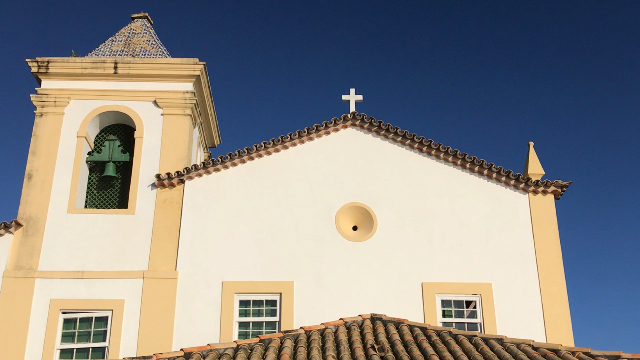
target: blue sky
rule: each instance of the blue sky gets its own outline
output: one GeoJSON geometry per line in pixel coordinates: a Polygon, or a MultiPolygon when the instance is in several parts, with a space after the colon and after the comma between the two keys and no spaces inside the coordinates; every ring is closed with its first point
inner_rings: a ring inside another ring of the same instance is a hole
{"type": "Polygon", "coordinates": [[[12,220],[17,211],[35,110],[29,98],[37,85],[24,60],[36,57],[70,56],[72,50],[84,56],[129,22],[129,14],[142,11],[150,13],[157,34],[173,57],[196,57],[207,63],[223,143],[212,152],[216,156],[347,113],[349,105],[339,100],[352,87],[365,97],[358,111],[521,173],[529,140],[533,141],[548,178],[574,182],[560,201],[556,201],[576,345],[601,350],[618,350],[640,353],[640,285],[640,221],[640,189],[635,182],[640,176],[639,166],[633,164],[640,156],[637,144],[640,127],[640,2],[459,2],[307,1],[210,1],[201,3],[157,1],[62,2],[40,1],[2,2],[0,6],[0,152],[3,172],[3,187],[0,199],[0,221],[12,220]]]}

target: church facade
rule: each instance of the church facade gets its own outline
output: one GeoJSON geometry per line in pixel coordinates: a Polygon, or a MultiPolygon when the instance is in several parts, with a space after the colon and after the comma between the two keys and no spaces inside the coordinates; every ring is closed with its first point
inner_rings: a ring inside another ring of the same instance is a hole
{"type": "Polygon", "coordinates": [[[523,174],[518,174],[356,112],[212,159],[209,150],[220,143],[220,134],[205,64],[197,59],[173,58],[157,37],[147,14],[134,14],[131,23],[84,58],[38,58],[27,61],[40,86],[32,97],[36,115],[17,221],[0,224],[0,260],[5,268],[0,289],[0,352],[7,359],[61,359],[116,358],[150,354],[216,342],[241,341],[346,316],[379,312],[462,331],[502,335],[573,346],[573,339],[555,206],[570,182],[542,180],[544,172],[530,142],[523,174]]]}

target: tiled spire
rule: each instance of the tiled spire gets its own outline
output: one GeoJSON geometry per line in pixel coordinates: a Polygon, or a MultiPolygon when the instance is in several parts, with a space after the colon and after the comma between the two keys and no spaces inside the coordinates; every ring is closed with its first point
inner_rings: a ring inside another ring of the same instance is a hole
{"type": "Polygon", "coordinates": [[[97,48],[88,54],[87,57],[122,57],[145,58],[169,58],[171,57],[167,50],[157,36],[152,26],[153,22],[147,13],[131,14],[132,22],[123,28],[97,48]]]}

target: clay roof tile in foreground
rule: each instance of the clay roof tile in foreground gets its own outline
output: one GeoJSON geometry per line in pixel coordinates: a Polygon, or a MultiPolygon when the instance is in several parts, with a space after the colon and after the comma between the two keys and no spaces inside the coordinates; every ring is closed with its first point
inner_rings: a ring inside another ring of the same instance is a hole
{"type": "Polygon", "coordinates": [[[351,127],[357,127],[377,134],[424,153],[467,169],[472,172],[482,175],[518,189],[533,193],[553,194],[558,200],[571,183],[558,180],[535,180],[484,160],[425,138],[371,117],[367,118],[366,114],[359,114],[354,112],[313,126],[254,145],[217,158],[213,158],[172,173],[157,174],[155,185],[161,188],[171,187],[181,184],[188,180],[225,169],[293,147],[326,135],[351,127]]]}
{"type": "Polygon", "coordinates": [[[173,360],[432,360],[601,360],[640,359],[640,354],[633,354],[609,351],[594,351],[588,348],[568,347],[557,344],[535,342],[531,340],[509,338],[504,336],[491,335],[457,330],[413,322],[378,314],[368,314],[313,326],[303,327],[297,330],[264,336],[255,339],[235,341],[231,343],[213,344],[182,349],[177,351],[124,359],[173,360]]]}
{"type": "Polygon", "coordinates": [[[3,236],[8,233],[13,234],[19,229],[22,225],[19,221],[14,219],[9,222],[0,222],[0,237],[3,236]]]}

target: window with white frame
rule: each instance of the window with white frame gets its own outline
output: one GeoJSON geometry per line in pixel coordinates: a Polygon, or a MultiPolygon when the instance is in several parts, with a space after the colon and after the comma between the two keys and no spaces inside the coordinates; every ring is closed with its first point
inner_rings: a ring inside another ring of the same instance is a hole
{"type": "Polygon", "coordinates": [[[112,311],[91,311],[81,312],[63,311],[60,316],[60,322],[57,340],[56,353],[56,359],[107,359],[112,311]]]}
{"type": "Polygon", "coordinates": [[[280,310],[281,298],[280,294],[235,294],[234,325],[234,340],[240,340],[254,338],[259,335],[277,333],[280,328],[280,310]]]}
{"type": "Polygon", "coordinates": [[[481,295],[457,295],[437,294],[438,318],[439,326],[450,327],[460,330],[484,332],[483,325],[481,299],[481,295]]]}

